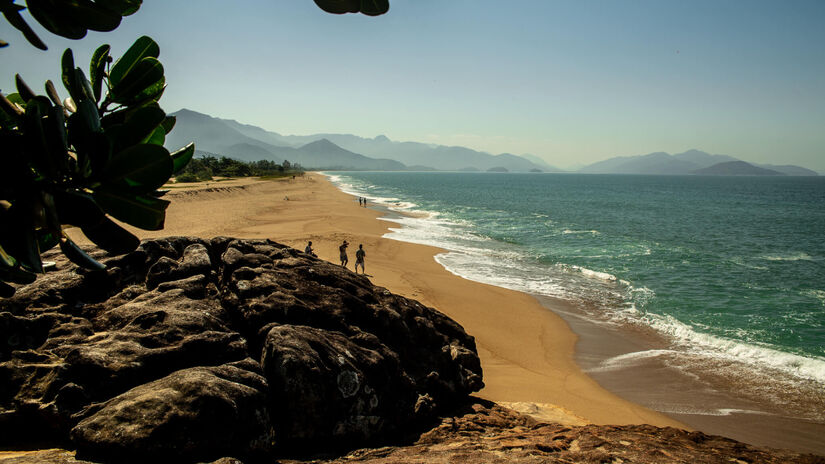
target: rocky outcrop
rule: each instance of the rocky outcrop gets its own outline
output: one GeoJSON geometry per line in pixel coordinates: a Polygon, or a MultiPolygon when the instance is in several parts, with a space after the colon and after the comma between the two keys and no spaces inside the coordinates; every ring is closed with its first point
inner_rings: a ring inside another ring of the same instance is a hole
{"type": "MultiPolygon", "coordinates": [[[[477,400],[448,417],[444,417],[439,424],[409,445],[359,449],[335,458],[316,456],[312,460],[294,459],[277,459],[279,464],[448,464],[457,463],[490,464],[615,463],[731,464],[738,463],[783,464],[789,463],[810,464],[825,464],[823,457],[749,446],[726,438],[671,428],[662,428],[646,425],[616,426],[570,426],[542,423],[490,402],[477,400]]],[[[60,450],[43,450],[10,458],[2,464],[95,464],[74,457],[71,452],[60,450]]],[[[251,462],[225,456],[211,464],[242,464],[251,462]]]]}
{"type": "Polygon", "coordinates": [[[77,450],[80,459],[209,461],[225,456],[254,459],[282,451],[354,448],[422,432],[445,408],[454,407],[483,386],[474,341],[459,325],[435,310],[376,287],[364,277],[271,241],[218,238],[210,240],[177,237],[143,242],[136,251],[115,259],[95,250],[90,254],[107,265],[107,271],[91,273],[76,268],[55,252],[47,255],[58,267],[0,304],[0,446],[61,446],[77,450]]]}

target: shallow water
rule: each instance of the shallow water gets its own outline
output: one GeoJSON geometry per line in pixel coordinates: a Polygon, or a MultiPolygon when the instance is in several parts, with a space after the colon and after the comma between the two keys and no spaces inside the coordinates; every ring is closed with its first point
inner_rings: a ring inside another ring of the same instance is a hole
{"type": "MultiPolygon", "coordinates": [[[[450,272],[482,282],[573,302],[583,318],[592,323],[644,332],[661,341],[660,346],[597,360],[587,368],[593,373],[655,363],[696,379],[708,388],[737,393],[748,400],[755,413],[782,414],[807,420],[825,421],[825,178],[793,178],[536,174],[359,172],[331,174],[331,179],[344,191],[369,198],[374,203],[405,213],[385,217],[395,224],[388,238],[442,247],[446,251],[435,258],[450,272]]],[[[708,408],[692,407],[690,414],[727,415],[741,412],[723,402],[708,408]]],[[[660,404],[658,410],[666,411],[683,405],[660,404]]]]}

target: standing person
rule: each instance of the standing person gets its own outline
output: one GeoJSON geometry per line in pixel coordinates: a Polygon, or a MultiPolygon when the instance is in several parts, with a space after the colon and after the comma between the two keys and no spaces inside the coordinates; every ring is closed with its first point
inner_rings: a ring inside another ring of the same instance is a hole
{"type": "Polygon", "coordinates": [[[363,198],[363,206],[366,207],[367,205],[367,199],[365,198],[363,198]]]}
{"type": "Polygon", "coordinates": [[[348,244],[348,243],[345,239],[342,244],[339,247],[340,256],[341,262],[342,267],[346,267],[347,263],[348,263],[348,259],[346,251],[348,244]]]}
{"type": "Polygon", "coordinates": [[[363,244],[359,244],[359,248],[356,252],[355,272],[357,275],[357,270],[360,264],[362,271],[362,273],[365,274],[364,260],[365,256],[365,252],[363,249],[363,244]]]}
{"type": "Polygon", "coordinates": [[[359,204],[360,207],[362,204],[362,197],[359,196],[358,198],[359,204]]]}

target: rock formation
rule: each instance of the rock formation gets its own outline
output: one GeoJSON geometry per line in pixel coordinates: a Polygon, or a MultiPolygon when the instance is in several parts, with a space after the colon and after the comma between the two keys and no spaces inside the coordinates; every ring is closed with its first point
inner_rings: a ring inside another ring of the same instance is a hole
{"type": "Polygon", "coordinates": [[[176,238],[146,241],[134,252],[114,259],[96,250],[91,254],[108,265],[107,271],[91,273],[77,269],[56,252],[46,255],[58,268],[0,303],[0,449],[24,450],[0,453],[2,464],[90,464],[102,462],[210,462],[214,464],[285,463],[568,463],[572,462],[775,463],[791,462],[825,464],[825,458],[749,446],[729,439],[675,429],[649,426],[570,426],[542,423],[498,405],[468,396],[483,386],[474,341],[459,325],[435,310],[371,285],[365,277],[270,241],[223,239],[176,238]]]}
{"type": "Polygon", "coordinates": [[[58,270],[44,276],[0,304],[0,447],[65,447],[77,450],[79,458],[98,460],[213,460],[225,456],[254,459],[307,447],[316,450],[364,446],[420,432],[444,409],[460,403],[483,386],[474,341],[459,325],[437,311],[373,285],[364,277],[271,241],[218,238],[210,240],[177,237],[143,242],[136,251],[114,259],[97,250],[91,254],[108,266],[105,272],[86,272],[71,265],[56,252],[45,257],[56,262],[58,270]]]}

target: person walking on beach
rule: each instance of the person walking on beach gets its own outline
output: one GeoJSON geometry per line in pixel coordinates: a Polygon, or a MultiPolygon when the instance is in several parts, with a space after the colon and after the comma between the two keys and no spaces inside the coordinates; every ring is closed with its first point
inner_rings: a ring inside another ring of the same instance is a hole
{"type": "Polygon", "coordinates": [[[316,257],[317,257],[312,248],[312,241],[308,241],[308,243],[305,249],[305,253],[311,256],[316,257]]]}
{"type": "Polygon", "coordinates": [[[365,256],[365,252],[363,249],[363,244],[359,244],[359,248],[356,252],[355,273],[357,274],[358,267],[361,266],[362,272],[364,275],[365,273],[364,260],[365,256]]]}
{"type": "Polygon", "coordinates": [[[348,263],[348,259],[346,251],[348,244],[348,243],[345,239],[342,244],[339,247],[340,256],[341,262],[342,267],[346,267],[347,263],[348,263]]]}
{"type": "Polygon", "coordinates": [[[358,198],[359,204],[360,207],[362,204],[362,197],[359,196],[358,198]]]}

